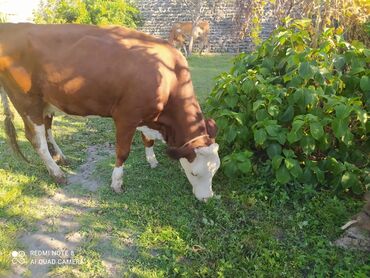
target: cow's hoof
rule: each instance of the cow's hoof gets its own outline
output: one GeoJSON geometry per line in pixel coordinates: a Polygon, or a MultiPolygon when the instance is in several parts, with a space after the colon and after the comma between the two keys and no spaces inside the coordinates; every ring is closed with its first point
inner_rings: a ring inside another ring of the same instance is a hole
{"type": "Polygon", "coordinates": [[[120,194],[124,192],[125,191],[121,188],[123,187],[112,187],[112,188],[115,193],[120,194]]]}
{"type": "Polygon", "coordinates": [[[55,176],[54,178],[57,184],[64,185],[68,184],[67,183],[67,179],[65,175],[61,175],[63,176],[55,176]]]}
{"type": "Polygon", "coordinates": [[[151,168],[153,169],[157,167],[159,163],[156,161],[154,162],[149,162],[151,168]]]}

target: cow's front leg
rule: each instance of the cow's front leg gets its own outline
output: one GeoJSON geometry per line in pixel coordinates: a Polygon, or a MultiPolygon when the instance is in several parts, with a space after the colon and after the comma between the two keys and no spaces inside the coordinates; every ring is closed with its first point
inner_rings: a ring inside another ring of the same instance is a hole
{"type": "Polygon", "coordinates": [[[111,186],[113,190],[117,193],[123,192],[122,186],[123,182],[123,173],[124,163],[128,157],[130,150],[133,137],[136,129],[136,125],[126,123],[120,120],[115,119],[116,131],[116,162],[115,167],[112,174],[112,181],[111,186]]]}
{"type": "Polygon", "coordinates": [[[151,168],[155,168],[158,166],[158,162],[155,155],[153,145],[154,147],[154,140],[149,139],[148,137],[143,134],[145,133],[141,133],[143,144],[144,142],[145,149],[146,159],[148,163],[149,163],[151,168]]]}
{"type": "Polygon", "coordinates": [[[64,174],[60,168],[55,162],[52,157],[49,151],[46,136],[45,124],[37,124],[37,122],[42,122],[42,119],[33,119],[28,116],[24,119],[25,127],[25,131],[27,139],[29,140],[38,154],[45,164],[47,168],[49,173],[53,176],[57,183],[66,183],[66,178],[64,174]]]}

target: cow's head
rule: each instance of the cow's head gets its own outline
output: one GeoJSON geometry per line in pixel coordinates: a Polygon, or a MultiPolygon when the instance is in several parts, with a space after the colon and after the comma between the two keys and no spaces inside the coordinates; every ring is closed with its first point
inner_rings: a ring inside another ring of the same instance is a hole
{"type": "Polygon", "coordinates": [[[204,201],[213,196],[212,185],[212,181],[213,177],[220,166],[220,161],[218,153],[219,146],[214,141],[217,131],[216,123],[210,118],[206,123],[208,143],[206,146],[195,147],[189,146],[186,148],[178,149],[169,147],[168,152],[171,157],[179,160],[185,172],[187,177],[193,188],[193,193],[198,200],[204,201]]]}
{"type": "Polygon", "coordinates": [[[218,149],[219,147],[217,143],[214,143],[208,146],[196,148],[194,149],[195,153],[195,159],[190,163],[187,158],[180,158],[180,162],[182,166],[185,171],[187,177],[193,188],[193,192],[195,196],[198,200],[204,200],[204,201],[213,196],[212,185],[212,180],[214,175],[218,169],[220,165],[220,160],[218,154],[218,149]]]}

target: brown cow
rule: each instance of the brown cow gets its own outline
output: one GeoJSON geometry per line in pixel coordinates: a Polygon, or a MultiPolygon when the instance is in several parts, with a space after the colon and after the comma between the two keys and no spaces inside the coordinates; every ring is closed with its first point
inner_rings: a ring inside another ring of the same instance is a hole
{"type": "Polygon", "coordinates": [[[213,120],[205,120],[195,96],[188,66],[185,58],[166,42],[146,34],[121,27],[109,27],[103,28],[85,25],[44,25],[22,24],[0,24],[0,82],[7,94],[3,96],[6,119],[6,130],[14,148],[17,149],[14,131],[6,96],[7,95],[24,121],[26,136],[42,159],[51,175],[59,182],[65,182],[65,176],[50,154],[55,152],[60,160],[66,160],[50,132],[55,109],[69,114],[82,116],[95,115],[113,118],[116,128],[116,165],[113,172],[111,187],[117,192],[122,192],[123,165],[129,154],[132,140],[136,129],[142,132],[147,151],[147,159],[153,168],[157,164],[152,148],[154,138],[164,140],[168,146],[168,153],[172,158],[179,159],[192,186],[197,199],[204,200],[212,196],[212,178],[219,167],[218,146],[215,142],[216,127],[213,120]]]}
{"type": "MultiPolygon", "coordinates": [[[[183,48],[186,56],[188,56],[188,52],[186,46],[186,41],[189,41],[192,33],[193,26],[193,22],[181,22],[179,23],[175,23],[171,29],[169,36],[169,41],[174,47],[179,48],[183,48]]],[[[200,39],[200,54],[208,45],[208,37],[210,28],[208,21],[200,21],[197,25],[194,31],[194,41],[200,39]]]]}

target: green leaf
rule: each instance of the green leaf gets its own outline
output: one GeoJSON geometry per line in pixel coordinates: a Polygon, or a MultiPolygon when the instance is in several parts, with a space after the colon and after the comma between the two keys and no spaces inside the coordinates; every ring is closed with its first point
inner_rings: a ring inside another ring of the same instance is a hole
{"type": "Polygon", "coordinates": [[[303,173],[300,177],[300,181],[305,184],[312,184],[316,182],[315,176],[314,175],[311,169],[307,166],[306,166],[303,171],[303,173]]]}
{"type": "Polygon", "coordinates": [[[282,115],[281,114],[280,120],[283,122],[290,122],[292,119],[294,115],[294,109],[292,105],[289,105],[282,115]]]}
{"type": "Polygon", "coordinates": [[[307,155],[310,155],[315,149],[315,140],[310,136],[305,135],[300,141],[300,144],[304,153],[307,155]]]}
{"type": "Polygon", "coordinates": [[[285,161],[285,165],[288,170],[292,169],[292,168],[296,165],[294,164],[298,162],[294,159],[290,158],[286,158],[285,161]]]}
{"type": "Polygon", "coordinates": [[[319,140],[324,134],[323,127],[321,123],[317,122],[311,122],[310,125],[310,132],[312,136],[314,139],[319,140]]]}
{"type": "Polygon", "coordinates": [[[286,141],[286,130],[285,132],[281,132],[277,134],[276,139],[281,145],[284,145],[286,141]]]}
{"type": "Polygon", "coordinates": [[[282,150],[282,148],[280,144],[275,143],[271,143],[267,148],[266,151],[270,159],[271,159],[276,156],[281,154],[282,150]]]}
{"type": "Polygon", "coordinates": [[[354,136],[350,131],[349,128],[342,138],[343,143],[347,145],[348,146],[352,145],[353,144],[353,140],[354,136]]]}
{"type": "Polygon", "coordinates": [[[346,119],[339,119],[337,118],[333,120],[331,125],[335,136],[336,136],[336,138],[340,139],[344,136],[348,129],[348,120],[346,119]]]}
{"type": "Polygon", "coordinates": [[[296,132],[303,126],[305,122],[303,120],[299,119],[296,118],[298,117],[296,117],[293,122],[292,127],[292,131],[295,132],[296,132]]]}
{"type": "Polygon", "coordinates": [[[251,171],[252,167],[252,165],[250,159],[248,159],[241,163],[238,163],[238,168],[242,173],[247,174],[251,171]]]}
{"type": "Polygon", "coordinates": [[[338,70],[342,70],[342,69],[344,66],[346,62],[344,57],[340,55],[334,58],[334,67],[338,70]]]}
{"type": "Polygon", "coordinates": [[[283,153],[286,158],[296,158],[296,156],[293,150],[285,149],[283,149],[283,153]]]}
{"type": "Polygon", "coordinates": [[[342,104],[338,104],[340,105],[335,106],[336,116],[337,118],[342,119],[346,118],[351,114],[352,110],[351,106],[342,104]]]}
{"type": "Polygon", "coordinates": [[[313,171],[315,174],[317,179],[320,183],[324,183],[325,181],[325,176],[323,171],[318,167],[313,167],[313,171]]]}
{"type": "Polygon", "coordinates": [[[264,107],[265,105],[265,101],[263,100],[258,100],[254,102],[253,105],[253,109],[252,107],[253,112],[257,111],[261,106],[264,107]]]}
{"type": "Polygon", "coordinates": [[[227,142],[229,143],[233,142],[237,135],[237,130],[234,126],[229,126],[227,129],[226,133],[225,131],[225,137],[227,142]]]}
{"type": "Polygon", "coordinates": [[[289,182],[291,178],[288,170],[287,169],[285,165],[281,165],[281,166],[276,172],[276,177],[278,182],[282,184],[287,184],[289,182]]]}
{"type": "Polygon", "coordinates": [[[369,76],[364,75],[364,76],[361,77],[360,83],[360,87],[363,92],[370,92],[370,80],[369,76]]]}
{"type": "Polygon", "coordinates": [[[277,170],[280,166],[283,159],[284,158],[280,155],[277,155],[273,157],[272,160],[272,166],[274,170],[277,170]]]}
{"type": "Polygon", "coordinates": [[[353,173],[347,171],[342,175],[341,182],[341,183],[344,189],[354,189],[357,191],[356,189],[359,187],[359,181],[357,176],[353,173]]]}
{"type": "Polygon", "coordinates": [[[284,162],[286,167],[289,171],[291,175],[295,178],[299,177],[303,172],[300,166],[298,161],[292,158],[286,158],[284,162]]]}
{"type": "Polygon", "coordinates": [[[320,150],[325,151],[330,147],[330,138],[332,137],[327,134],[325,134],[320,138],[318,146],[320,150]]]}
{"type": "Polygon", "coordinates": [[[271,116],[276,117],[279,113],[279,106],[275,104],[271,104],[273,105],[269,105],[268,108],[268,112],[271,116]]]}
{"type": "Polygon", "coordinates": [[[243,83],[241,87],[244,93],[247,94],[251,93],[255,87],[254,82],[252,80],[246,79],[243,83]]]}
{"type": "Polygon", "coordinates": [[[262,121],[268,118],[269,118],[269,116],[266,110],[267,109],[259,109],[258,111],[257,109],[256,116],[256,120],[258,121],[262,121]]]}
{"type": "Polygon", "coordinates": [[[298,89],[294,92],[292,96],[293,98],[293,102],[296,103],[301,102],[304,98],[304,90],[301,88],[298,89]]]}
{"type": "Polygon", "coordinates": [[[314,72],[310,63],[308,62],[302,62],[300,66],[298,71],[300,76],[304,79],[307,80],[313,77],[314,73],[314,72]]]}
{"type": "Polygon", "coordinates": [[[335,176],[342,174],[342,173],[345,169],[344,165],[336,159],[333,157],[328,157],[326,160],[325,167],[328,171],[332,172],[335,176]]]}
{"type": "Polygon", "coordinates": [[[275,137],[277,136],[279,132],[281,127],[279,125],[271,124],[272,125],[268,125],[265,127],[267,132],[270,136],[275,137]]]}
{"type": "Polygon", "coordinates": [[[267,134],[265,130],[263,129],[258,129],[260,130],[255,130],[254,133],[254,139],[256,143],[256,145],[261,145],[265,142],[267,138],[267,134]]]}
{"type": "Polygon", "coordinates": [[[242,152],[240,152],[233,154],[233,158],[240,162],[243,162],[247,160],[252,157],[253,153],[250,151],[246,150],[242,152]]]}
{"type": "Polygon", "coordinates": [[[231,108],[234,108],[237,104],[239,99],[237,95],[229,95],[224,98],[225,103],[231,108]]]}
{"type": "Polygon", "coordinates": [[[300,140],[302,137],[303,136],[301,132],[297,131],[298,132],[290,131],[287,135],[287,139],[290,144],[294,143],[300,140]]]}

